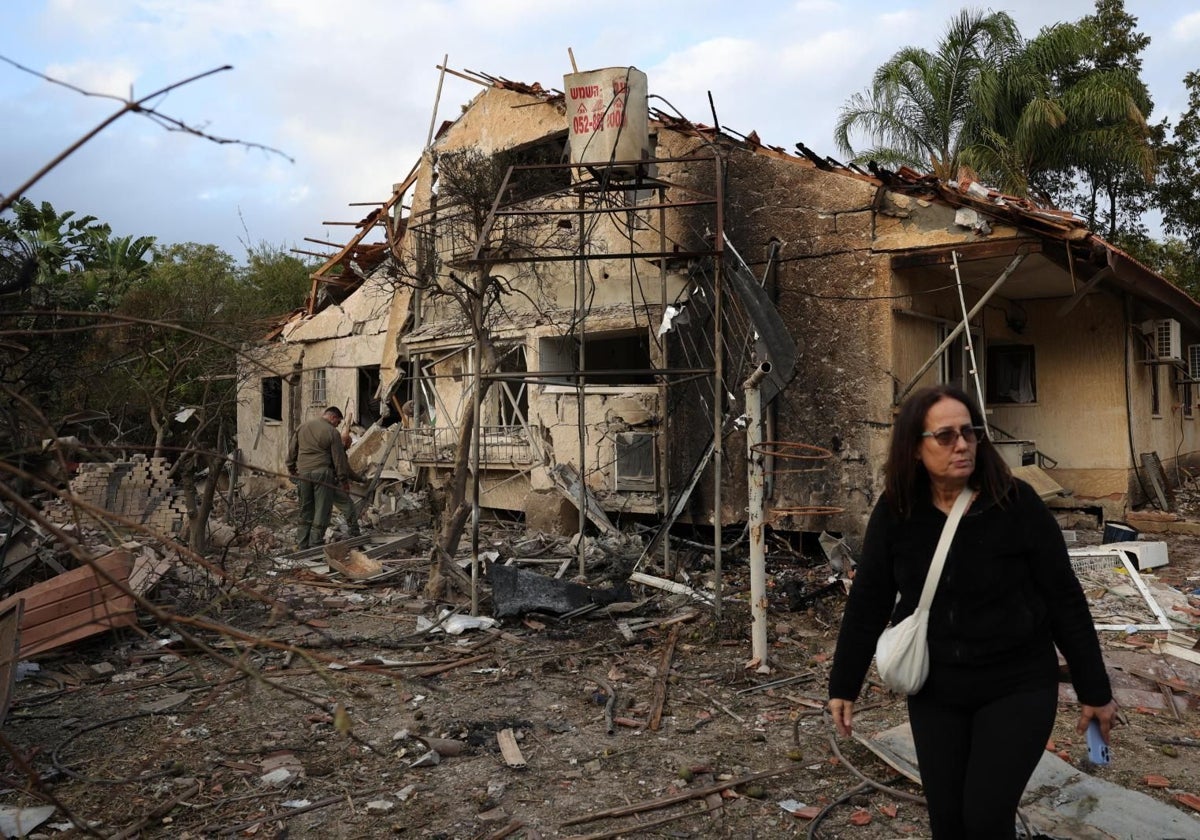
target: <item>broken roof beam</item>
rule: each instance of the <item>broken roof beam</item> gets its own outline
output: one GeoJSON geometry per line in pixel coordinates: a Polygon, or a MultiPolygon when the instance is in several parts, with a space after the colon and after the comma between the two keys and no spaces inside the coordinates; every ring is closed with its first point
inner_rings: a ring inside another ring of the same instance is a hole
{"type": "Polygon", "coordinates": [[[1043,249],[1042,242],[1028,239],[1012,239],[975,243],[938,248],[923,248],[910,250],[894,254],[891,258],[891,267],[896,270],[951,264],[953,260],[953,254],[957,251],[959,262],[989,259],[999,257],[1011,257],[1021,254],[1041,253],[1043,249]]]}
{"type": "MultiPolygon", "coordinates": [[[[325,273],[330,269],[352,255],[354,250],[368,233],[374,228],[374,224],[363,226],[339,252],[331,256],[309,276],[313,281],[308,301],[307,315],[311,317],[315,313],[315,309],[319,284],[325,280],[325,273]]],[[[405,192],[415,183],[420,165],[418,160],[403,181],[395,186],[391,197],[374,212],[380,215],[386,215],[391,208],[400,201],[405,192]]]]}

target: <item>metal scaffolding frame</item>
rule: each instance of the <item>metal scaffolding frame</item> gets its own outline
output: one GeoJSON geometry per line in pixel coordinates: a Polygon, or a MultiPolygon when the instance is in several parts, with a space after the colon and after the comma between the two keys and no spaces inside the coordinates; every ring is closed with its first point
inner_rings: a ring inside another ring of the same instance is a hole
{"type": "MultiPolygon", "coordinates": [[[[721,521],[720,512],[722,439],[729,407],[724,382],[725,329],[727,318],[721,271],[725,242],[723,201],[724,161],[713,149],[699,154],[637,161],[613,161],[602,165],[556,164],[515,165],[508,168],[469,260],[471,264],[573,262],[577,288],[569,333],[579,340],[578,371],[555,371],[555,379],[573,381],[577,392],[580,441],[577,466],[580,476],[586,476],[587,443],[584,419],[588,379],[603,373],[586,369],[585,338],[588,321],[587,263],[597,260],[641,260],[658,264],[659,288],[657,308],[642,298],[647,310],[657,309],[657,322],[667,319],[668,307],[681,301],[668,299],[668,264],[704,265],[705,283],[689,277],[688,296],[699,293],[709,314],[706,339],[692,334],[678,341],[685,364],[672,368],[667,337],[663,335],[657,354],[659,366],[627,373],[652,378],[659,386],[660,404],[665,410],[671,402],[671,387],[677,383],[696,383],[700,375],[709,379],[706,402],[711,408],[710,442],[696,472],[711,459],[713,471],[715,565],[720,580],[721,521]],[[576,226],[579,236],[573,253],[507,253],[500,257],[489,252],[493,231],[509,217],[541,217],[547,225],[576,226]],[[657,216],[658,248],[640,248],[632,223],[627,232],[630,249],[619,253],[592,250],[587,234],[599,218],[633,214],[657,216]],[[712,208],[690,246],[667,240],[667,212],[684,209],[712,208]],[[708,193],[655,174],[662,165],[700,163],[712,166],[714,187],[708,193]],[[506,201],[527,175],[558,169],[574,174],[570,186],[506,201]],[[626,196],[645,195],[649,190],[652,200],[641,203],[626,201],[626,196]],[[574,206],[562,206],[564,197],[574,206]]],[[[659,507],[662,514],[680,506],[696,483],[690,480],[673,497],[670,479],[672,451],[668,433],[659,435],[659,507]]],[[[473,497],[478,521],[480,463],[477,444],[473,453],[473,497]]],[[[588,503],[586,481],[579,481],[580,533],[584,528],[588,503]]],[[[532,370],[524,374],[503,374],[503,379],[518,378],[535,383],[546,375],[532,370]]],[[[658,533],[653,543],[663,545],[663,566],[671,573],[668,545],[658,533]]],[[[584,571],[584,545],[580,541],[580,572],[584,571]]],[[[472,541],[472,558],[478,555],[476,534],[472,541]]],[[[640,306],[631,293],[630,306],[640,306]]]]}

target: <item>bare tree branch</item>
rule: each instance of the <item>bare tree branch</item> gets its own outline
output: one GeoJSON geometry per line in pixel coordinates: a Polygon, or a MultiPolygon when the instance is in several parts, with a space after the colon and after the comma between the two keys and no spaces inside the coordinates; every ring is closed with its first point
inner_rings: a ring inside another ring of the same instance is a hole
{"type": "Polygon", "coordinates": [[[122,102],[121,108],[60,153],[25,182],[0,200],[0,212],[2,212],[65,159],[122,116],[129,112],[141,113],[166,130],[187,133],[218,144],[235,144],[279,155],[294,164],[294,159],[278,149],[263,144],[212,135],[146,105],[150,101],[178,88],[211,75],[233,69],[231,65],[224,65],[168,85],[144,97],[126,100],[114,95],[95,92],[84,89],[24,66],[0,54],[0,60],[22,71],[86,96],[111,99],[122,102]]]}

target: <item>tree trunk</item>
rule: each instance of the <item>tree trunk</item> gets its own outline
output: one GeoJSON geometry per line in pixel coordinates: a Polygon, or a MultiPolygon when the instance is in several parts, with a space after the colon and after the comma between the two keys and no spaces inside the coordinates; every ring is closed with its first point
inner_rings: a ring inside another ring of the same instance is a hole
{"type": "Polygon", "coordinates": [[[467,483],[471,473],[470,454],[475,420],[473,400],[468,403],[460,429],[451,481],[447,488],[447,501],[443,512],[442,525],[432,559],[430,579],[426,587],[426,597],[443,598],[448,594],[447,587],[452,585],[462,591],[469,591],[470,579],[453,561],[471,511],[471,502],[467,497],[467,483]]]}
{"type": "Polygon", "coordinates": [[[219,478],[222,459],[214,454],[209,454],[205,459],[208,469],[208,474],[190,522],[189,547],[198,554],[203,554],[207,548],[207,525],[213,508],[215,493],[219,478]]]}
{"type": "MultiPolygon", "coordinates": [[[[441,530],[431,562],[431,575],[426,587],[426,597],[443,599],[448,593],[448,587],[453,586],[464,593],[470,590],[470,578],[453,562],[472,509],[472,501],[467,497],[468,481],[471,476],[471,452],[475,424],[479,421],[475,413],[474,395],[468,403],[460,428],[451,480],[448,487],[441,530]]],[[[496,354],[489,338],[481,331],[476,333],[477,365],[480,373],[485,375],[494,372],[496,366],[496,354]]],[[[473,387],[480,388],[479,401],[481,405],[490,387],[490,380],[481,375],[476,377],[473,387]]],[[[481,323],[481,316],[475,323],[481,323]]]]}
{"type": "Polygon", "coordinates": [[[155,431],[155,439],[153,455],[152,457],[156,458],[163,457],[163,451],[166,435],[167,422],[160,419],[157,409],[153,406],[150,406],[149,419],[155,431]]]}

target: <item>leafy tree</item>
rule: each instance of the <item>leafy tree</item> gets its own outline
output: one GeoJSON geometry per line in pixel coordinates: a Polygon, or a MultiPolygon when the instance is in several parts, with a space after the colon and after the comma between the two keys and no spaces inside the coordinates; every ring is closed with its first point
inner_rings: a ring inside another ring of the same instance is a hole
{"type": "Polygon", "coordinates": [[[135,320],[109,336],[110,346],[107,355],[108,411],[124,419],[128,438],[151,442],[156,456],[174,456],[173,471],[181,480],[188,501],[192,528],[189,538],[193,550],[202,551],[216,483],[236,422],[236,357],[239,344],[255,335],[260,309],[253,289],[244,283],[234,259],[216,246],[189,243],[170,246],[156,253],[148,277],[125,296],[117,314],[135,320]],[[205,473],[203,489],[196,491],[195,478],[205,473]]]}
{"type": "Polygon", "coordinates": [[[283,247],[264,243],[247,248],[247,263],[243,272],[245,294],[253,297],[260,312],[268,314],[279,314],[288,312],[302,306],[310,290],[312,265],[288,252],[283,247]]]}
{"type": "Polygon", "coordinates": [[[854,95],[843,105],[835,130],[835,140],[840,149],[858,163],[873,161],[892,166],[908,166],[948,180],[957,177],[963,138],[962,132],[974,105],[976,83],[983,72],[1001,65],[1023,45],[1016,24],[1007,13],[963,10],[954,18],[933,52],[917,47],[904,47],[876,70],[870,88],[854,95]],[[873,146],[856,152],[851,141],[852,133],[866,133],[873,146]]]}
{"type": "Polygon", "coordinates": [[[1132,61],[1129,66],[1101,65],[1097,58],[1105,49],[1104,35],[1094,21],[1086,19],[1078,24],[1063,23],[1048,27],[998,65],[982,71],[976,89],[975,107],[964,132],[970,138],[962,158],[986,180],[1003,190],[1053,205],[1073,196],[1075,205],[1084,205],[1091,228],[1097,223],[1097,192],[1104,190],[1112,198],[1115,222],[1116,197],[1125,183],[1149,177],[1153,159],[1142,109],[1150,106],[1132,61]],[[1081,195],[1073,195],[1073,186],[1081,181],[1087,186],[1081,195]]]}
{"type": "Polygon", "coordinates": [[[1141,76],[1141,54],[1151,39],[1136,30],[1137,18],[1126,13],[1123,0],[1096,0],[1096,14],[1083,19],[1080,24],[1094,33],[1094,44],[1076,76],[1063,80],[1066,90],[1081,89],[1089,96],[1077,117],[1066,125],[1073,142],[1075,170],[1066,172],[1067,184],[1081,183],[1084,214],[1093,229],[1102,224],[1109,239],[1116,239],[1120,230],[1134,226],[1148,207],[1155,164],[1147,121],[1154,105],[1141,76]],[[1107,199],[1105,207],[1099,203],[1101,194],[1107,199]]]}
{"type": "Polygon", "coordinates": [[[1179,237],[1169,236],[1160,241],[1151,238],[1143,232],[1119,236],[1117,244],[1141,262],[1154,270],[1196,299],[1200,299],[1200,264],[1195,247],[1179,237]]]}
{"type": "Polygon", "coordinates": [[[1200,253],[1200,71],[1191,71],[1183,79],[1188,93],[1188,107],[1174,127],[1170,140],[1163,143],[1161,154],[1161,174],[1156,191],[1156,205],[1162,210],[1164,227],[1170,233],[1179,236],[1195,254],[1200,253]]]}
{"type": "Polygon", "coordinates": [[[78,216],[72,211],[58,213],[48,201],[39,205],[20,197],[0,222],[0,326],[6,350],[0,357],[0,390],[6,418],[2,444],[7,452],[22,452],[41,439],[56,435],[63,417],[94,407],[97,393],[93,349],[96,327],[92,314],[111,311],[130,287],[146,274],[150,265],[143,258],[154,240],[148,237],[113,239],[110,227],[91,216],[78,216]]]}

